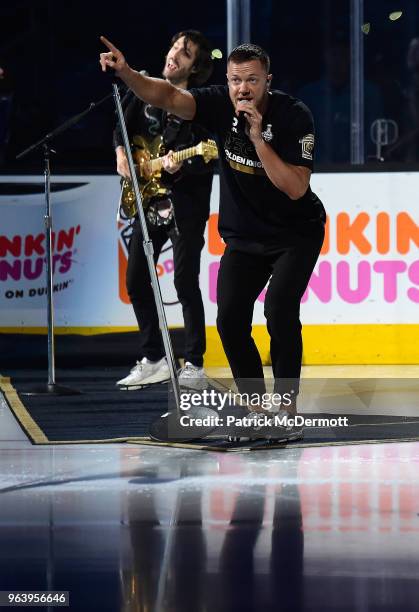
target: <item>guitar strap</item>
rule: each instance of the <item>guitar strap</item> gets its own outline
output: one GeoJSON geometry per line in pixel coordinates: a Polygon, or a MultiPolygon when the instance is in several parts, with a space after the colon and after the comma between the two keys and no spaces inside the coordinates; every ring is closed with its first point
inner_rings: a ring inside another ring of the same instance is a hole
{"type": "Polygon", "coordinates": [[[165,112],[163,118],[163,123],[164,127],[163,134],[163,140],[166,152],[171,149],[176,150],[177,147],[182,146],[188,143],[180,143],[176,142],[183,124],[184,120],[179,118],[174,115],[165,112]]]}
{"type": "MultiPolygon", "coordinates": [[[[169,192],[169,197],[163,199],[151,201],[147,209],[146,216],[151,228],[156,228],[161,226],[172,227],[175,232],[178,233],[176,222],[174,209],[172,200],[169,192]]],[[[171,114],[164,112],[162,118],[162,123],[164,127],[163,132],[163,140],[165,153],[171,149],[175,150],[179,133],[183,124],[183,120],[171,114]]]]}

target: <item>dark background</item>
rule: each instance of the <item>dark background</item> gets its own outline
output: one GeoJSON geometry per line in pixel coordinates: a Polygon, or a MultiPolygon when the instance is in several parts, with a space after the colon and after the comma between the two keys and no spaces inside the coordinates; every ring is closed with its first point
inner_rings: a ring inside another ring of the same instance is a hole
{"type": "MultiPolygon", "coordinates": [[[[13,93],[9,140],[3,166],[15,168],[37,164],[33,158],[17,164],[12,160],[16,153],[69,117],[87,108],[90,102],[98,100],[111,91],[111,82],[101,71],[99,65],[99,52],[106,50],[98,38],[102,33],[120,47],[133,67],[147,70],[151,75],[160,76],[165,54],[169,48],[171,38],[177,31],[188,28],[201,29],[215,46],[225,51],[226,39],[224,2],[191,3],[180,11],[177,3],[158,3],[122,2],[113,6],[104,2],[74,0],[67,2],[49,0],[39,1],[16,0],[0,6],[0,65],[7,71],[8,83],[3,82],[2,89],[11,88],[13,93]]],[[[76,171],[88,168],[89,172],[106,168],[113,169],[114,161],[111,138],[114,119],[114,103],[112,98],[56,142],[58,154],[54,160],[55,167],[67,167],[76,171]]],[[[224,59],[216,69],[224,68],[224,59]]]]}
{"type": "MultiPolygon", "coordinates": [[[[0,4],[0,66],[4,71],[4,78],[0,79],[0,173],[38,171],[43,164],[36,154],[20,162],[14,161],[17,153],[74,114],[78,113],[110,91],[110,80],[99,70],[98,57],[103,48],[98,36],[104,34],[123,50],[130,64],[159,77],[171,37],[177,31],[188,28],[199,29],[209,38],[213,46],[222,50],[225,58],[214,61],[215,69],[211,82],[225,82],[225,69],[227,28],[225,0],[213,0],[207,3],[185,0],[181,3],[157,3],[123,2],[114,4],[92,1],[15,0],[0,4]]],[[[349,61],[350,0],[252,0],[251,40],[265,47],[271,55],[275,86],[300,97],[312,108],[317,125],[318,139],[329,147],[318,147],[317,164],[349,163],[349,61]]],[[[377,117],[391,118],[398,123],[400,137],[396,147],[388,148],[387,162],[405,164],[417,161],[417,112],[419,61],[418,70],[407,67],[407,52],[411,39],[419,34],[419,8],[417,0],[364,0],[365,22],[371,23],[369,35],[365,35],[366,125],[366,159],[371,162],[376,150],[369,136],[369,124],[377,117]],[[388,17],[393,10],[403,10],[402,18],[392,23],[388,17]]],[[[114,172],[114,154],[110,140],[115,116],[112,98],[57,140],[53,166],[55,172],[114,172]]]]}

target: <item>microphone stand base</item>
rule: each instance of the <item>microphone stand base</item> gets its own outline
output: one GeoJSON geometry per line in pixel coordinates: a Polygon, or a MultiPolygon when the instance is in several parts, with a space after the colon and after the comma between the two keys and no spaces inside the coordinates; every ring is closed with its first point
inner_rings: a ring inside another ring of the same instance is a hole
{"type": "Polygon", "coordinates": [[[149,435],[152,440],[159,442],[186,442],[203,439],[215,430],[218,426],[218,416],[217,412],[207,407],[202,406],[200,407],[192,407],[179,414],[177,410],[173,410],[162,415],[151,424],[149,428],[149,435]]]}
{"type": "Polygon", "coordinates": [[[78,390],[59,385],[55,383],[46,383],[27,390],[19,391],[19,395],[24,396],[48,395],[63,396],[79,395],[83,393],[78,390]]]}

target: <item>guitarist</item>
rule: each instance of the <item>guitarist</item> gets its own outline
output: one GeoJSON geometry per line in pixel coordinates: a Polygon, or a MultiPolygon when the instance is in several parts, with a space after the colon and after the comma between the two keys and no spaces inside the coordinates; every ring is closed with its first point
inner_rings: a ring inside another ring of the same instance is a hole
{"type": "MultiPolygon", "coordinates": [[[[129,90],[123,101],[125,120],[130,141],[136,134],[150,140],[162,134],[166,154],[163,160],[162,180],[169,189],[169,198],[153,203],[146,215],[153,244],[156,264],[164,244],[171,238],[173,246],[174,270],[174,282],[178,298],[182,306],[185,331],[185,366],[179,373],[180,383],[199,384],[205,377],[203,366],[203,357],[206,347],[204,308],[199,284],[200,256],[204,243],[204,233],[209,214],[209,207],[214,163],[206,164],[200,156],[176,164],[172,156],[172,151],[186,148],[208,139],[209,133],[190,121],[185,121],[141,101],[129,90]]],[[[128,375],[116,383],[121,390],[137,389],[145,385],[161,382],[170,379],[168,364],[165,357],[147,263],[143,248],[140,223],[136,215],[130,240],[126,281],[128,294],[131,301],[140,330],[139,360],[128,375]]],[[[212,71],[211,47],[200,31],[186,30],[176,34],[172,39],[163,70],[163,77],[175,86],[184,89],[201,85],[208,79],[212,71]]],[[[128,163],[119,125],[113,132],[118,174],[125,178],[130,178],[128,163]]]]}

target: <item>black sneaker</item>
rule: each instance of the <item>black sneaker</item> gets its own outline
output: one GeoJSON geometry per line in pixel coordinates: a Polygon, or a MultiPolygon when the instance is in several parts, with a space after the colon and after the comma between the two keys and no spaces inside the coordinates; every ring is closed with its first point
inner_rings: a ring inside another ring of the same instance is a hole
{"type": "Polygon", "coordinates": [[[242,420],[243,424],[241,427],[234,426],[234,430],[228,436],[229,441],[234,442],[244,442],[265,439],[272,442],[282,442],[300,439],[303,437],[303,427],[294,424],[293,420],[293,416],[283,409],[276,413],[258,412],[253,411],[246,414],[242,420]]]}

